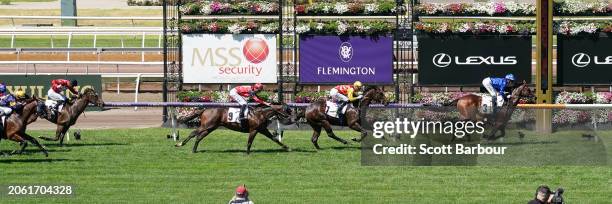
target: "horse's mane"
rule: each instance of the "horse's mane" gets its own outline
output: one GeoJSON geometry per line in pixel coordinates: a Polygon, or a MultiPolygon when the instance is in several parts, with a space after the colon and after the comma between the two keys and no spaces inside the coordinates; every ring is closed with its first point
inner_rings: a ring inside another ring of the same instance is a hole
{"type": "Polygon", "coordinates": [[[366,93],[371,90],[375,90],[378,89],[378,86],[372,85],[368,85],[364,87],[364,93],[366,93]]]}

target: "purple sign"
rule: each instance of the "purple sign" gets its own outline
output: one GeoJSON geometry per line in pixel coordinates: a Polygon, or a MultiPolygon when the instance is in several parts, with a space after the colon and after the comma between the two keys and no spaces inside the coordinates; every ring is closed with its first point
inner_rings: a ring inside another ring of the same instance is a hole
{"type": "Polygon", "coordinates": [[[311,84],[350,83],[357,81],[372,84],[393,84],[393,63],[392,38],[385,36],[376,37],[354,36],[300,36],[300,83],[311,84]]]}

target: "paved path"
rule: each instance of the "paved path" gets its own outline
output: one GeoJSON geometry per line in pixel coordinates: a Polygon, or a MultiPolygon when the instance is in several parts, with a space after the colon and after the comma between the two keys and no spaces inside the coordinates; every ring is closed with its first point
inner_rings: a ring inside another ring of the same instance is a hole
{"type": "MultiPolygon", "coordinates": [[[[153,6],[127,6],[127,0],[77,0],[77,8],[80,9],[161,9],[161,7],[153,6]]],[[[0,5],[0,9],[60,9],[60,1],[58,0],[57,1],[45,2],[12,2],[11,5],[0,5]]]]}

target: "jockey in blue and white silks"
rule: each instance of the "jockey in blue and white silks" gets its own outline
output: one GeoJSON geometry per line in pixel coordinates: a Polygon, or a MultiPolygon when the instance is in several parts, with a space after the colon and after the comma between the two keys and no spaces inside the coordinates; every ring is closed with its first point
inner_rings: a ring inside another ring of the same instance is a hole
{"type": "Polygon", "coordinates": [[[0,83],[0,116],[7,116],[11,114],[15,105],[16,105],[16,99],[12,94],[8,93],[7,88],[6,90],[6,85],[2,83],[0,83]]]}
{"type": "Polygon", "coordinates": [[[512,86],[512,85],[515,80],[515,78],[513,74],[507,74],[504,78],[488,77],[484,79],[483,79],[482,83],[485,88],[487,91],[491,96],[491,97],[495,98],[498,105],[498,106],[504,103],[505,97],[506,99],[505,93],[505,89],[508,87],[512,86]]]}

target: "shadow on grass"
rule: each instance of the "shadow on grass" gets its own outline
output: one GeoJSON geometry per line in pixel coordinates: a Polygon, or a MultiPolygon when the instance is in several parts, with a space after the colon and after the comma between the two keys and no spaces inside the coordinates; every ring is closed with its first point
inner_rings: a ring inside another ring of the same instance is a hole
{"type": "MultiPolygon", "coordinates": [[[[359,146],[335,146],[327,149],[342,150],[351,150],[355,149],[359,150],[362,148],[359,146]]],[[[321,149],[325,149],[327,148],[323,148],[321,149]]]]}
{"type": "Polygon", "coordinates": [[[7,158],[6,160],[2,159],[2,157],[0,157],[0,163],[10,164],[13,163],[43,163],[62,162],[81,162],[85,160],[76,159],[78,160],[70,159],[52,159],[48,158],[34,159],[19,159],[11,158],[12,156],[9,157],[5,157],[3,158],[7,158]]]}
{"type": "MultiPolygon", "coordinates": [[[[51,153],[52,152],[69,152],[73,150],[68,149],[47,149],[47,151],[51,153]]],[[[27,154],[34,153],[38,153],[42,152],[38,149],[27,149],[22,152],[24,153],[29,153],[27,154]]]]}
{"type": "Polygon", "coordinates": [[[45,146],[54,147],[78,147],[97,146],[114,146],[129,145],[126,143],[73,143],[63,144],[63,146],[61,146],[57,143],[53,143],[49,144],[45,144],[45,146]]]}
{"type": "MultiPolygon", "coordinates": [[[[280,148],[281,149],[257,149],[251,150],[251,153],[280,153],[284,152],[288,153],[295,152],[312,153],[316,153],[316,151],[312,150],[307,150],[296,148],[298,149],[291,149],[291,151],[288,151],[284,149],[280,148]]],[[[196,152],[198,153],[246,153],[246,149],[232,149],[230,150],[200,150],[196,152]]]]}

